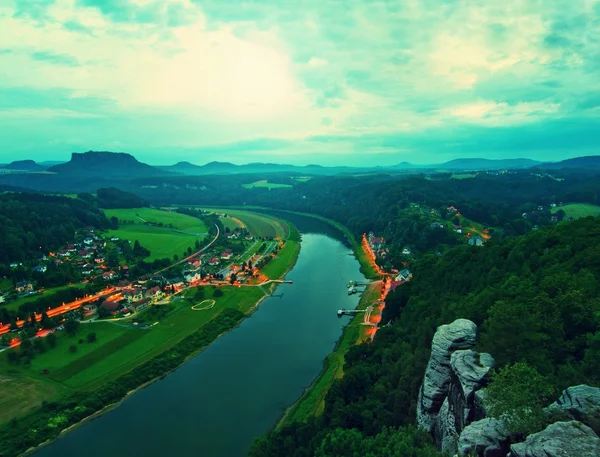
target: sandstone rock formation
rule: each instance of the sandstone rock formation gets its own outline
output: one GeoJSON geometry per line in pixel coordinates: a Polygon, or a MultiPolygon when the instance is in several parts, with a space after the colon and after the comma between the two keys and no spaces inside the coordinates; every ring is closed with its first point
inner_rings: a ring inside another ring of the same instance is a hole
{"type": "Polygon", "coordinates": [[[511,445],[509,457],[595,457],[600,456],[600,438],[596,435],[592,429],[578,421],[571,421],[567,422],[557,422],[548,426],[545,430],[531,435],[523,442],[511,445]]]}
{"type": "Polygon", "coordinates": [[[417,422],[420,427],[433,432],[437,416],[448,394],[451,377],[450,359],[453,352],[457,350],[474,349],[476,341],[477,327],[473,322],[465,319],[459,319],[450,324],[439,326],[433,338],[430,359],[425,374],[424,380],[419,393],[417,409],[417,422]]]}
{"type": "Polygon", "coordinates": [[[444,452],[455,451],[457,438],[467,424],[484,417],[476,415],[477,409],[475,405],[475,393],[486,383],[485,379],[489,371],[494,366],[494,359],[488,354],[480,354],[470,349],[468,350],[459,350],[452,353],[450,360],[450,379],[447,396],[437,416],[433,432],[435,440],[444,452]]]}
{"type": "Polygon", "coordinates": [[[466,426],[460,435],[458,443],[458,449],[459,455],[472,455],[474,454],[484,457],[505,457],[509,451],[510,443],[510,435],[502,422],[494,418],[485,418],[474,422],[466,426]]]}
{"type": "Polygon", "coordinates": [[[559,399],[548,407],[548,411],[552,414],[557,416],[561,419],[578,421],[592,428],[594,432],[600,435],[600,388],[583,385],[579,385],[570,387],[564,391],[559,399]]]}

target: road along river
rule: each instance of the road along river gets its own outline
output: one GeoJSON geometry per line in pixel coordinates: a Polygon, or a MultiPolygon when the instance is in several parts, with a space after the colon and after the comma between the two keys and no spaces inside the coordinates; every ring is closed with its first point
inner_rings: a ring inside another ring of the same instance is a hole
{"type": "Polygon", "coordinates": [[[63,457],[67,455],[80,455],[88,457],[163,457],[167,455],[182,457],[229,457],[244,456],[254,439],[274,426],[287,407],[294,402],[319,374],[323,360],[333,349],[347,320],[337,318],[336,311],[340,308],[354,308],[358,303],[358,295],[348,296],[346,290],[348,279],[362,280],[358,263],[338,232],[326,224],[309,218],[294,216],[293,221],[302,234],[302,247],[296,264],[286,277],[294,283],[278,286],[275,295],[284,295],[265,299],[254,314],[242,322],[240,326],[213,342],[207,349],[161,380],[130,396],[118,407],[91,421],[85,423],[34,453],[34,457],[63,457]]]}

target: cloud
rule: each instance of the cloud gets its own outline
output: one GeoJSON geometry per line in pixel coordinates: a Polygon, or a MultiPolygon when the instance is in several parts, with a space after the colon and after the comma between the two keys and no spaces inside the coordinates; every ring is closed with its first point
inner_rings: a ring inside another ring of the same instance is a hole
{"type": "MultiPolygon", "coordinates": [[[[10,129],[0,126],[3,150],[23,147],[21,132],[36,131],[30,142],[50,145],[48,151],[60,151],[62,137],[69,148],[80,143],[86,151],[104,140],[96,131],[105,129],[124,151],[137,148],[144,154],[156,147],[184,153],[201,150],[203,154],[229,154],[255,161],[262,154],[273,153],[313,162],[326,155],[349,155],[360,161],[416,151],[432,158],[448,149],[435,144],[477,144],[481,154],[497,152],[496,146],[482,138],[467,139],[466,135],[501,133],[503,139],[513,134],[535,136],[559,122],[580,122],[582,131],[596,127],[600,89],[597,30],[600,26],[599,1],[558,0],[540,9],[535,3],[512,0],[488,3],[414,0],[398,2],[384,0],[283,3],[273,0],[257,2],[204,0],[65,0],[24,2],[8,0],[0,5],[0,29],[4,31],[0,60],[0,109],[5,122],[14,113],[10,129]],[[32,120],[27,125],[24,113],[30,112],[32,120]]],[[[497,145],[526,144],[523,140],[497,141],[497,145]]]]}

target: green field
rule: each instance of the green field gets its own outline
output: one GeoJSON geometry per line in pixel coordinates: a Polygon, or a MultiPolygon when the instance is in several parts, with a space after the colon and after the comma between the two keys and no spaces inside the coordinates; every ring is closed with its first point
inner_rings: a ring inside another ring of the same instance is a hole
{"type": "Polygon", "coordinates": [[[283,248],[277,253],[276,257],[269,262],[260,272],[271,279],[279,279],[285,274],[293,263],[299,252],[300,248],[300,242],[296,241],[288,240],[283,248]]]}
{"type": "Polygon", "coordinates": [[[271,183],[266,180],[260,180],[252,183],[244,184],[243,183],[243,187],[247,189],[254,188],[266,188],[270,189],[279,188],[289,188],[293,186],[289,184],[285,184],[271,183]]]}
{"type": "Polygon", "coordinates": [[[219,219],[222,224],[224,228],[228,228],[232,231],[233,231],[238,228],[240,228],[240,226],[237,221],[229,217],[219,217],[219,219]]]}
{"type": "Polygon", "coordinates": [[[202,208],[208,211],[212,211],[232,216],[239,219],[245,224],[247,229],[252,236],[265,237],[278,237],[283,239],[287,237],[288,233],[288,228],[287,223],[273,216],[264,215],[242,210],[222,208],[202,208]]]}
{"type": "MultiPolygon", "coordinates": [[[[357,314],[344,329],[343,333],[336,345],[334,351],[327,356],[324,362],[322,372],[312,385],[288,411],[278,425],[280,427],[295,421],[304,422],[310,417],[322,414],[326,395],[335,380],[343,376],[344,357],[348,349],[361,341],[364,328],[361,324],[363,320],[362,314],[357,314]]],[[[380,293],[379,285],[371,284],[363,294],[357,309],[364,309],[377,299],[380,293]]]]}
{"type": "Polygon", "coordinates": [[[156,259],[167,258],[171,259],[175,255],[182,257],[183,252],[190,247],[194,248],[196,240],[202,240],[207,234],[207,227],[201,219],[186,215],[177,213],[146,208],[138,208],[134,209],[126,209],[104,210],[108,218],[115,217],[119,218],[119,230],[108,230],[108,235],[132,241],[137,240],[144,247],[150,251],[150,256],[146,259],[151,261],[156,259]],[[163,227],[145,225],[144,221],[157,224],[162,223],[163,227]],[[132,220],[134,223],[125,223],[132,220]],[[173,228],[166,227],[171,224],[173,228]]]}
{"type": "Polygon", "coordinates": [[[57,393],[57,387],[49,383],[40,380],[11,375],[10,377],[0,375],[0,424],[8,421],[14,417],[24,414],[37,406],[43,401],[51,398],[57,393]]]}
{"type": "Polygon", "coordinates": [[[560,210],[564,211],[566,217],[572,217],[576,219],[591,216],[595,217],[600,215],[600,206],[592,204],[584,203],[571,203],[573,204],[568,204],[558,207],[558,206],[551,209],[551,213],[555,213],[560,210]]]}
{"type": "Polygon", "coordinates": [[[107,218],[116,217],[120,221],[133,221],[136,223],[143,223],[143,221],[156,224],[161,223],[166,226],[170,224],[173,226],[173,229],[190,233],[195,235],[200,234],[206,235],[208,230],[204,221],[198,218],[187,215],[174,212],[160,210],[148,208],[135,208],[133,209],[116,209],[104,210],[107,218]]]}

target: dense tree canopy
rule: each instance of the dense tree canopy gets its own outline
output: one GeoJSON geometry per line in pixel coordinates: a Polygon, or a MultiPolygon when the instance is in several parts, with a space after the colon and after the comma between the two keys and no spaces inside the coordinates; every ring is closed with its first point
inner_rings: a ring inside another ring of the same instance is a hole
{"type": "Polygon", "coordinates": [[[28,260],[58,247],[74,238],[77,229],[89,226],[100,228],[108,228],[108,222],[104,214],[93,205],[80,199],[29,193],[2,193],[0,199],[0,264],[28,260]]]}

